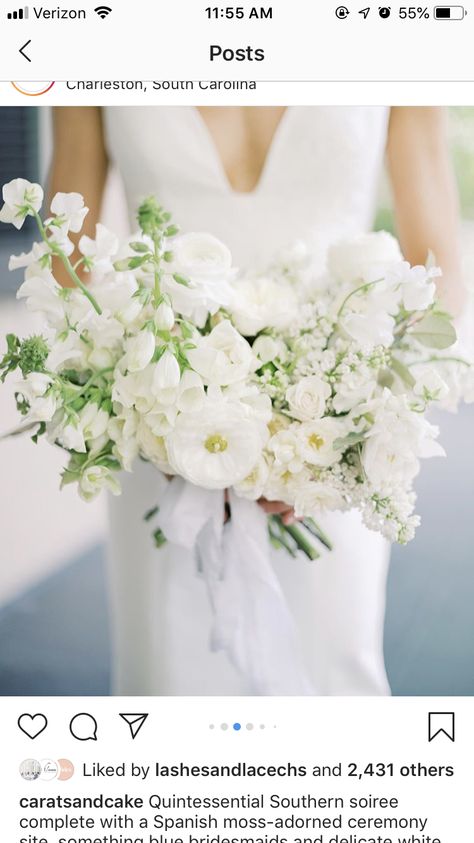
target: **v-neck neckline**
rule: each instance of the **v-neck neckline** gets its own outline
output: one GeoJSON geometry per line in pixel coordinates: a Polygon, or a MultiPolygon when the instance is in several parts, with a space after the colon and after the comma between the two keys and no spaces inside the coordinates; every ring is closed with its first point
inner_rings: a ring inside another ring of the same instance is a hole
{"type": "Polygon", "coordinates": [[[234,188],[226,170],[214,138],[207,124],[199,110],[196,106],[190,106],[194,121],[203,140],[203,144],[207,149],[207,153],[222,187],[231,197],[255,197],[261,190],[267,181],[289,122],[290,114],[293,110],[293,106],[287,106],[282,114],[274,131],[266,152],[264,160],[256,183],[251,190],[243,191],[234,188]]]}

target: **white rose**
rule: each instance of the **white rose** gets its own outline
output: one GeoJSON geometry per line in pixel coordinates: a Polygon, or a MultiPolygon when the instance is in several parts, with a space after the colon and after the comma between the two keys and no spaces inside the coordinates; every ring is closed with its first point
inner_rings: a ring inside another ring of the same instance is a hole
{"type": "Polygon", "coordinates": [[[87,502],[93,499],[104,489],[106,489],[116,496],[121,494],[120,484],[118,480],[109,469],[103,466],[90,466],[82,472],[79,482],[78,490],[81,498],[87,502]]]}
{"type": "Polygon", "coordinates": [[[169,460],[174,470],[190,482],[198,486],[211,489],[223,489],[242,481],[248,476],[255,466],[261,453],[261,440],[258,422],[249,417],[248,409],[237,403],[221,401],[217,402],[207,399],[199,412],[181,414],[178,418],[174,429],[167,438],[167,448],[169,460]]]}
{"type": "Polygon", "coordinates": [[[331,247],[328,252],[328,268],[331,274],[338,280],[344,283],[375,280],[377,271],[385,266],[402,260],[402,255],[397,241],[391,234],[382,231],[359,235],[351,240],[343,241],[331,247]]]}
{"type": "Polygon", "coordinates": [[[236,285],[234,299],[230,307],[232,319],[239,332],[245,336],[254,336],[263,329],[268,328],[284,329],[296,318],[298,302],[294,287],[287,283],[275,281],[267,277],[261,277],[254,279],[243,279],[236,285]]]}
{"type": "Polygon", "coordinates": [[[311,465],[319,467],[327,467],[333,464],[339,460],[341,456],[340,452],[334,448],[334,443],[338,438],[343,436],[346,430],[346,425],[344,420],[332,418],[323,418],[313,422],[306,422],[300,425],[298,429],[298,435],[301,442],[301,451],[304,461],[311,465]]]}
{"type": "Polygon", "coordinates": [[[288,388],[286,392],[286,397],[293,417],[302,421],[308,421],[323,417],[326,407],[326,402],[331,394],[331,388],[327,382],[315,375],[313,376],[303,377],[298,383],[288,388]]]}
{"type": "Polygon", "coordinates": [[[196,348],[189,350],[188,355],[189,362],[193,369],[201,375],[205,383],[223,386],[245,379],[250,371],[255,370],[256,365],[252,350],[248,342],[236,331],[228,320],[222,320],[211,332],[208,336],[203,337],[199,340],[196,348]]]}
{"type": "Polygon", "coordinates": [[[125,347],[125,357],[124,364],[130,372],[137,372],[142,370],[150,363],[155,352],[156,343],[154,334],[150,331],[146,330],[142,330],[135,336],[130,337],[126,340],[125,347]]]}
{"type": "Polygon", "coordinates": [[[41,207],[44,195],[41,186],[23,179],[19,178],[11,181],[3,186],[2,192],[4,204],[0,211],[0,222],[9,223],[13,224],[17,229],[21,229],[27,215],[33,215],[34,211],[38,212],[41,207]]]}

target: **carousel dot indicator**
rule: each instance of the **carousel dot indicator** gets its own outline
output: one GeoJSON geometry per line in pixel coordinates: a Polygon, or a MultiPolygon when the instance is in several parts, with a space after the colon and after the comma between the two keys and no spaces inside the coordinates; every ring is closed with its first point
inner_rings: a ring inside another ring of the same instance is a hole
{"type": "Polygon", "coordinates": [[[249,731],[251,731],[255,728],[254,727],[253,723],[249,723],[246,725],[246,729],[249,731]]]}
{"type": "Polygon", "coordinates": [[[233,729],[236,731],[240,731],[241,729],[241,724],[237,722],[233,724],[233,729]]]}
{"type": "Polygon", "coordinates": [[[228,728],[228,724],[226,723],[222,723],[221,725],[221,729],[224,731],[226,731],[228,728]]]}

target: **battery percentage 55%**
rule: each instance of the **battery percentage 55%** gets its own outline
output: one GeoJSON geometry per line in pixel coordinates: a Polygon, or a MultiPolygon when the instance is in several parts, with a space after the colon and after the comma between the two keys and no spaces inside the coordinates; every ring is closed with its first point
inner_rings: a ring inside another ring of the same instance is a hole
{"type": "Polygon", "coordinates": [[[409,19],[413,20],[415,19],[422,20],[430,18],[430,10],[426,7],[416,7],[400,7],[399,12],[399,19],[409,19]]]}

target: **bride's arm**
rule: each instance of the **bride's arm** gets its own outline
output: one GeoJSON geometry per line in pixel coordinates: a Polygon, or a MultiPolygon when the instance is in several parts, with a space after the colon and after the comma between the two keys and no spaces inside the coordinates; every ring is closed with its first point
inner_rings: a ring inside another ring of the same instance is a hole
{"type": "MultiPolygon", "coordinates": [[[[108,168],[108,161],[104,138],[101,109],[94,107],[66,107],[53,109],[53,130],[54,148],[49,180],[49,199],[57,192],[80,192],[84,197],[85,203],[90,209],[79,237],[83,234],[94,237],[96,224],[99,220],[102,199],[108,168]]],[[[65,286],[69,286],[71,280],[59,261],[55,268],[55,278],[65,286]]],[[[73,234],[70,239],[77,239],[73,234]]]]}
{"type": "Polygon", "coordinates": [[[387,156],[394,198],[397,230],[404,256],[413,264],[424,264],[429,250],[434,252],[438,265],[443,269],[443,276],[439,281],[438,289],[443,304],[451,314],[457,316],[461,311],[466,297],[462,281],[459,241],[459,215],[457,191],[449,154],[447,138],[445,109],[434,107],[394,107],[391,112],[387,156]]]}

